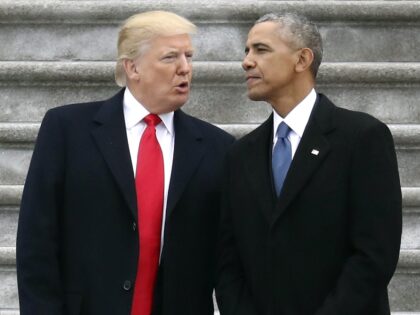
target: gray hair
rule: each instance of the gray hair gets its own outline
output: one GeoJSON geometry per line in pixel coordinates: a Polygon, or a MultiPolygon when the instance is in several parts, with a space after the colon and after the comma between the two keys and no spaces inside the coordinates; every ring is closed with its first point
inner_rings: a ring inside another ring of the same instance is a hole
{"type": "Polygon", "coordinates": [[[317,26],[306,18],[306,17],[292,13],[277,14],[273,13],[269,13],[259,18],[255,23],[256,24],[269,21],[278,23],[281,30],[283,31],[280,36],[294,49],[307,48],[311,49],[314,55],[314,59],[311,66],[311,71],[315,79],[322,60],[323,52],[322,39],[317,26]]]}

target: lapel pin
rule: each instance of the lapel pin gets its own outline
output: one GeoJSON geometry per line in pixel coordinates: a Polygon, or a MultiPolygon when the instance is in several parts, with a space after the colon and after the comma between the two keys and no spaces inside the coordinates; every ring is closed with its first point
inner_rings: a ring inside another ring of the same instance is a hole
{"type": "Polygon", "coordinates": [[[318,156],[319,152],[318,150],[314,149],[311,151],[311,155],[312,154],[316,156],[318,156]]]}

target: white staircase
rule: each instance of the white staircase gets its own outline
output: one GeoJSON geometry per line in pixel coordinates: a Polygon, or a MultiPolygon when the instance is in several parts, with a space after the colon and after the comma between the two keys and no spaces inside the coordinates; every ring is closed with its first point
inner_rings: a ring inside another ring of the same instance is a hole
{"type": "Polygon", "coordinates": [[[389,287],[391,307],[395,315],[420,315],[420,42],[420,1],[254,1],[204,0],[176,1],[115,1],[17,1],[1,0],[0,8],[0,315],[18,315],[18,306],[15,264],[15,241],[20,199],[26,174],[40,122],[47,109],[62,104],[107,98],[118,90],[113,80],[113,74],[118,26],[127,17],[138,12],[159,9],[169,10],[187,17],[198,25],[199,33],[194,39],[196,50],[194,61],[193,91],[191,99],[183,108],[188,112],[218,125],[239,137],[253,129],[269,115],[270,106],[248,101],[241,64],[247,33],[254,20],[264,13],[287,10],[303,13],[319,24],[324,41],[325,57],[320,69],[317,90],[326,93],[337,105],[370,113],[388,124],[393,134],[396,145],[402,186],[404,209],[404,221],[401,253],[397,271],[389,287]]]}

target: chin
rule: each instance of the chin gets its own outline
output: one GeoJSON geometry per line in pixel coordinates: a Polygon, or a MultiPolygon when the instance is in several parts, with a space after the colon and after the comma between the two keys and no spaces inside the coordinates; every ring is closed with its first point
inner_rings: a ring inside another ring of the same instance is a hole
{"type": "Polygon", "coordinates": [[[186,99],[185,101],[181,101],[175,102],[170,105],[170,108],[168,108],[167,112],[175,111],[181,108],[187,101],[186,99]]]}
{"type": "Polygon", "coordinates": [[[264,96],[256,93],[248,92],[248,97],[250,100],[257,101],[263,101],[265,100],[264,96]]]}

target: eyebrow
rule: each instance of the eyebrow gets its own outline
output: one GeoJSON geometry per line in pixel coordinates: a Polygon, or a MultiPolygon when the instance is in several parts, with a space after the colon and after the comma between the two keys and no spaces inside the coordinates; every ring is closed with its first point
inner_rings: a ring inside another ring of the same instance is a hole
{"type": "MultiPolygon", "coordinates": [[[[255,48],[253,49],[260,48],[267,48],[271,49],[271,47],[267,44],[261,42],[257,42],[252,44],[251,43],[251,47],[255,48]]],[[[246,46],[245,48],[245,52],[248,52],[250,48],[248,47],[250,46],[246,46]]]]}
{"type": "MultiPolygon", "coordinates": [[[[173,53],[177,53],[177,54],[181,52],[181,50],[176,48],[169,48],[168,50],[164,51],[164,54],[173,53]]],[[[194,51],[193,47],[192,49],[185,50],[185,53],[193,53],[194,51]]]]}

